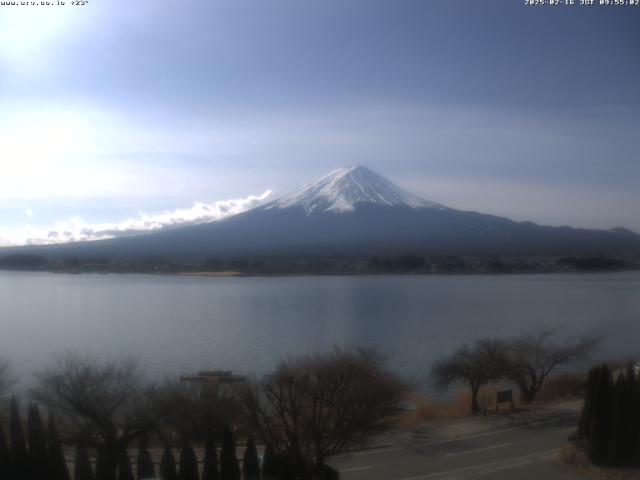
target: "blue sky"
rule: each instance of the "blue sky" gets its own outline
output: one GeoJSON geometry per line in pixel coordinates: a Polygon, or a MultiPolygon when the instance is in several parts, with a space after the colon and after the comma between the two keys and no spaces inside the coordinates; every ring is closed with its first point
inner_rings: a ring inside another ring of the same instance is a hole
{"type": "Polygon", "coordinates": [[[550,224],[610,228],[618,225],[639,230],[640,132],[640,7],[525,7],[522,1],[326,0],[317,3],[294,0],[227,0],[151,1],[93,0],[85,7],[0,7],[0,243],[21,242],[37,233],[100,224],[111,226],[142,221],[141,212],[158,221],[175,221],[202,211],[202,205],[234,211],[255,204],[252,198],[281,195],[337,167],[357,163],[369,166],[412,192],[446,205],[550,224]]]}

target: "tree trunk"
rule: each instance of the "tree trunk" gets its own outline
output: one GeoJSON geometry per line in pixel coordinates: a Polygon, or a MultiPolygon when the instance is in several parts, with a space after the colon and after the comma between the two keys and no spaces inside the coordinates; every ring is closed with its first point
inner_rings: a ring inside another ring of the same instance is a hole
{"type": "Polygon", "coordinates": [[[521,387],[521,393],[520,398],[522,402],[526,404],[530,403],[534,401],[536,397],[537,391],[532,388],[525,388],[521,387]]]}
{"type": "Polygon", "coordinates": [[[536,398],[543,385],[545,378],[544,376],[540,377],[536,376],[531,378],[530,386],[527,385],[526,382],[518,384],[520,388],[521,394],[521,401],[524,403],[529,403],[533,402],[536,398]]]}
{"type": "Polygon", "coordinates": [[[472,385],[471,388],[471,414],[476,415],[480,413],[480,407],[478,401],[479,386],[472,385]]]}

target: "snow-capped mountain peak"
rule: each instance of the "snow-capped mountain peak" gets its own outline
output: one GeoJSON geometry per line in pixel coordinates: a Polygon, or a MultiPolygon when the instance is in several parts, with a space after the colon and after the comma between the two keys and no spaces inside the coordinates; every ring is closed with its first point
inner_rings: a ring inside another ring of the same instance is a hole
{"type": "Polygon", "coordinates": [[[302,207],[309,214],[315,211],[338,212],[347,212],[354,211],[359,204],[373,204],[389,206],[404,206],[416,209],[423,208],[430,208],[445,209],[442,205],[422,199],[404,190],[378,174],[363,166],[356,165],[340,168],[314,182],[303,187],[296,192],[272,203],[268,208],[279,208],[302,207]]]}

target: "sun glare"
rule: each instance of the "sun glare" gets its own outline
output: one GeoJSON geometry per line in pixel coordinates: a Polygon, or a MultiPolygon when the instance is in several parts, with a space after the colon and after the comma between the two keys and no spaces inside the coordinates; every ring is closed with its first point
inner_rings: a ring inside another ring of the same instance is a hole
{"type": "Polygon", "coordinates": [[[64,33],[69,31],[72,25],[81,13],[79,9],[58,7],[46,8],[41,8],[25,6],[21,8],[4,8],[0,20],[0,64],[7,63],[15,69],[37,70],[46,66],[47,59],[53,57],[46,54],[50,49],[61,48],[57,41],[64,33]]]}
{"type": "Polygon", "coordinates": [[[80,116],[64,112],[49,112],[31,115],[27,113],[18,117],[13,116],[0,122],[0,149],[3,153],[3,173],[0,179],[0,189],[6,192],[33,192],[35,187],[46,190],[57,188],[65,188],[65,183],[69,183],[68,173],[82,164],[83,156],[91,154],[91,128],[80,116]]]}

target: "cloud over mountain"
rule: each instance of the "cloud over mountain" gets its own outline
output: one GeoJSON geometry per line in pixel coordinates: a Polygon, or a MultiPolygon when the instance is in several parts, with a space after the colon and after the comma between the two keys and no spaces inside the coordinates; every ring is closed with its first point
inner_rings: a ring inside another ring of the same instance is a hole
{"type": "Polygon", "coordinates": [[[250,195],[244,198],[217,201],[213,203],[196,202],[191,207],[173,210],[157,214],[147,214],[140,212],[138,218],[131,218],[116,222],[94,223],[88,222],[78,217],[73,217],[67,220],[58,222],[51,228],[46,229],[26,227],[18,229],[5,229],[0,227],[0,246],[41,245],[107,239],[134,235],[182,226],[216,221],[248,210],[258,205],[272,194],[272,190],[267,190],[259,195],[250,195]]]}

